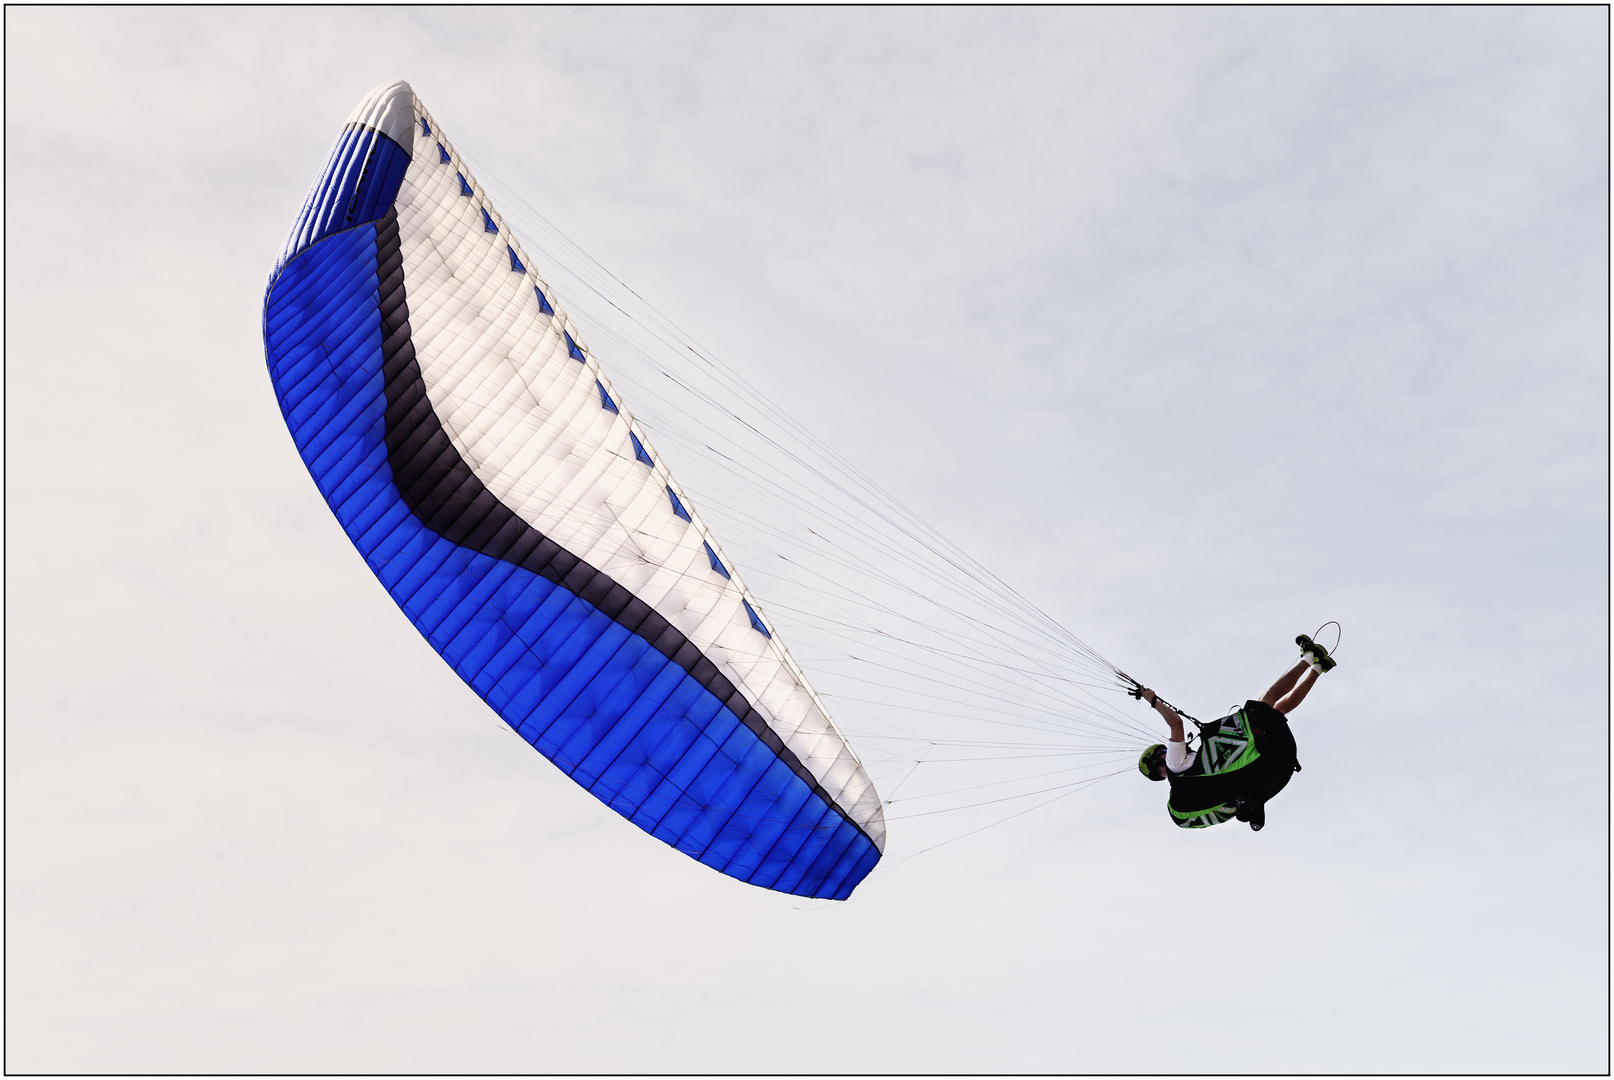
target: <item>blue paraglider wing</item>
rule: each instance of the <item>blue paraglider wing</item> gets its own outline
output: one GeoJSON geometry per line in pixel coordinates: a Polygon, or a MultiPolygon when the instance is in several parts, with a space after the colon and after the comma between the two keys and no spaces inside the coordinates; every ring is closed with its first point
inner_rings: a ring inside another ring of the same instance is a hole
{"type": "Polygon", "coordinates": [[[752,884],[805,896],[845,899],[880,859],[885,821],[872,783],[743,583],[602,370],[493,207],[479,196],[464,197],[466,166],[404,82],[375,89],[356,109],[295,225],[265,298],[264,333],[270,374],[291,434],[319,489],[375,575],[429,643],[508,725],[593,795],[649,833],[707,865],[752,884]],[[412,154],[417,131],[434,137],[412,154]]]}

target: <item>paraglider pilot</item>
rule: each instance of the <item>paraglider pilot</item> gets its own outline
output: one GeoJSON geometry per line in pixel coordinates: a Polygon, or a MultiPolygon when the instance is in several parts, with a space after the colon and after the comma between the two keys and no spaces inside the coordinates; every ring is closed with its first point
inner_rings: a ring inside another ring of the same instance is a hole
{"type": "Polygon", "coordinates": [[[1152,781],[1168,780],[1172,789],[1167,808],[1175,824],[1184,828],[1203,828],[1237,818],[1259,831],[1265,824],[1265,803],[1277,794],[1300,769],[1287,717],[1306,697],[1319,676],[1337,664],[1327,652],[1304,634],[1296,639],[1303,651],[1302,659],[1276,681],[1259,701],[1251,700],[1233,714],[1209,724],[1199,724],[1199,750],[1189,751],[1183,715],[1147,687],[1136,686],[1131,693],[1156,708],[1171,730],[1168,743],[1151,745],[1139,758],[1139,771],[1152,781]]]}

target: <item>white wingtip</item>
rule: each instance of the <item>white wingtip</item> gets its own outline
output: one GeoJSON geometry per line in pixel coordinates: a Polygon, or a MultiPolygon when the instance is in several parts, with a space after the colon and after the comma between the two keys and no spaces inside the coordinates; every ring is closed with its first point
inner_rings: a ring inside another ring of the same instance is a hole
{"type": "Polygon", "coordinates": [[[397,80],[376,87],[364,97],[350,115],[347,122],[376,130],[387,136],[406,150],[412,151],[415,126],[415,100],[411,86],[403,80],[397,80]]]}

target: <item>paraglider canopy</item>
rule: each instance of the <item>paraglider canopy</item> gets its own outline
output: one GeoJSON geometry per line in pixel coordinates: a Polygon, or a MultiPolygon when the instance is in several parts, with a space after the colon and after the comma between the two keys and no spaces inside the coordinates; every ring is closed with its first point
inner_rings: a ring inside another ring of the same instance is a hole
{"type": "Polygon", "coordinates": [[[353,111],[291,232],[265,298],[264,329],[268,366],[288,427],[314,480],[371,570],[427,641],[512,729],[613,810],[698,861],[747,882],[804,896],[844,899],[879,861],[885,838],[884,812],[871,780],[701,515],[508,225],[472,180],[470,168],[405,82],[376,87],[353,111]]]}

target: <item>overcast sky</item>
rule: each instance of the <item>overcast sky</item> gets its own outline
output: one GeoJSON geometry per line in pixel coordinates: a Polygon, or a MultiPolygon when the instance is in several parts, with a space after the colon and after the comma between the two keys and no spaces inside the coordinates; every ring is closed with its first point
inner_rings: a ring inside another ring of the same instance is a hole
{"type": "Polygon", "coordinates": [[[10,1071],[1607,1071],[1608,1057],[1607,10],[1599,7],[1462,9],[35,9],[6,11],[7,1067],[10,1071]],[[1269,808],[1267,829],[1173,830],[1159,787],[1125,776],[871,878],[847,904],[807,905],[724,878],[645,837],[512,738],[415,636],[345,540],[295,453],[263,367],[262,290],[285,235],[349,110],[373,85],[406,78],[459,146],[710,349],[1065,626],[1199,715],[1259,693],[1293,656],[1292,636],[1333,618],[1345,625],[1341,663],[1294,718],[1304,771],[1269,808]]]}

